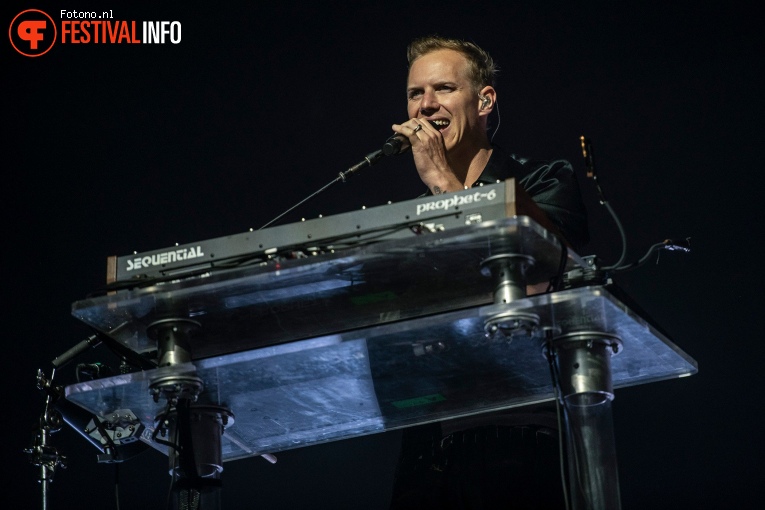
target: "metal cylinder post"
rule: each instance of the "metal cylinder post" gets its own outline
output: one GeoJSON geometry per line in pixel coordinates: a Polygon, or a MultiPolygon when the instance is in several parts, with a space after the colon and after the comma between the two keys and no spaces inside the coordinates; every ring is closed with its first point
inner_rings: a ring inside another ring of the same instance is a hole
{"type": "Polygon", "coordinates": [[[165,418],[169,425],[169,437],[173,438],[174,447],[169,451],[169,470],[173,480],[179,509],[212,510],[220,507],[219,490],[221,486],[220,477],[223,469],[221,440],[225,427],[233,424],[233,415],[230,410],[222,406],[214,405],[190,404],[188,400],[183,400],[165,418]]]}
{"type": "Polygon", "coordinates": [[[511,253],[504,253],[489,257],[482,262],[482,266],[490,272],[495,282],[494,299],[494,304],[506,304],[526,297],[526,278],[528,269],[534,265],[534,259],[527,255],[511,253]]]}
{"type": "Polygon", "coordinates": [[[200,324],[194,321],[187,319],[179,319],[175,318],[156,321],[147,327],[147,336],[157,342],[158,356],[158,366],[162,367],[175,365],[192,361],[191,345],[190,338],[200,328],[200,324]]]}
{"type": "Polygon", "coordinates": [[[566,417],[569,488],[573,510],[617,510],[621,508],[611,403],[614,397],[611,369],[611,356],[619,352],[622,344],[618,337],[597,331],[579,331],[554,338],[553,347],[559,384],[566,417]]]}

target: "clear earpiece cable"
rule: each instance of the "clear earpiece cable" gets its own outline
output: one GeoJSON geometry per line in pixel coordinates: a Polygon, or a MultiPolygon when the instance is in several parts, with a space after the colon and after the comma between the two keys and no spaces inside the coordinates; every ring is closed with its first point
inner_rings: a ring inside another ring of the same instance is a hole
{"type": "Polygon", "coordinates": [[[491,137],[490,142],[494,143],[493,142],[494,137],[495,137],[501,122],[501,119],[499,109],[498,102],[499,101],[495,100],[495,107],[497,114],[497,120],[498,118],[497,125],[491,137]]]}

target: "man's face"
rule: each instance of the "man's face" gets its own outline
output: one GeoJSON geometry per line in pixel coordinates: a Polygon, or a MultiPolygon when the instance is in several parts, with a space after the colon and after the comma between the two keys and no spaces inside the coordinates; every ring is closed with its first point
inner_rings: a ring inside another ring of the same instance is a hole
{"type": "Polygon", "coordinates": [[[434,51],[415,60],[410,67],[407,86],[408,112],[410,118],[419,118],[435,121],[443,136],[446,150],[450,151],[464,141],[478,138],[484,131],[479,115],[479,97],[468,77],[466,59],[461,53],[452,50],[444,49],[434,51]]]}

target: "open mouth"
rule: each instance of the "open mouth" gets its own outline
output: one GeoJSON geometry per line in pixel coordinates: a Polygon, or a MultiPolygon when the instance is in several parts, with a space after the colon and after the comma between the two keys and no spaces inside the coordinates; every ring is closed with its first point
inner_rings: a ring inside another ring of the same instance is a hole
{"type": "Polygon", "coordinates": [[[450,121],[445,119],[437,119],[433,120],[428,120],[428,121],[431,125],[437,129],[442,130],[449,126],[450,125],[450,121]]]}

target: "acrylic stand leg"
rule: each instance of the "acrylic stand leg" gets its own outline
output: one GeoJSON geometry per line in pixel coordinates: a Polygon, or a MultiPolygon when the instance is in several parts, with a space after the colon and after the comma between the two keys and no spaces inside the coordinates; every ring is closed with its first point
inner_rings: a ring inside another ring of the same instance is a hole
{"type": "Polygon", "coordinates": [[[611,374],[611,356],[619,352],[621,344],[618,338],[601,332],[583,331],[557,337],[553,342],[553,346],[566,421],[569,489],[572,510],[617,510],[621,508],[611,403],[614,397],[611,374]]]}

